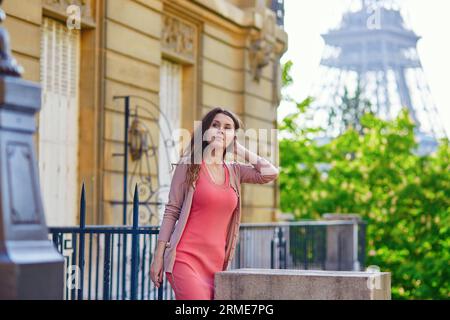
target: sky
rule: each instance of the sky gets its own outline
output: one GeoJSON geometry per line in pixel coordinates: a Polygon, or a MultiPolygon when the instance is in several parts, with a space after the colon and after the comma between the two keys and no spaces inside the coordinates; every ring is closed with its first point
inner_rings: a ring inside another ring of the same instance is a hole
{"type": "MultiPolygon", "coordinates": [[[[349,2],[355,0],[285,0],[285,30],[288,34],[288,49],[281,59],[282,64],[291,59],[294,63],[290,73],[295,83],[286,92],[299,101],[307,97],[319,65],[324,43],[320,35],[338,24],[344,10],[348,8],[349,2]]],[[[450,0],[398,0],[407,15],[405,18],[415,32],[423,38],[418,41],[418,51],[429,87],[439,113],[448,135],[450,136],[450,37],[450,0]]],[[[278,109],[278,119],[280,120],[289,113],[295,111],[294,107],[283,102],[278,109]]]]}

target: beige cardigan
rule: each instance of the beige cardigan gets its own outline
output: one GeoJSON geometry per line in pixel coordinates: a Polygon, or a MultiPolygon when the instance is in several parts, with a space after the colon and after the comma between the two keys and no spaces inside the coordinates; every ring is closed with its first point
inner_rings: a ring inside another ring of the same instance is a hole
{"type": "MultiPolygon", "coordinates": [[[[158,240],[167,242],[164,254],[163,263],[165,272],[172,272],[174,261],[175,263],[176,248],[188,219],[191,207],[195,186],[190,185],[188,188],[184,182],[188,166],[187,161],[188,158],[182,158],[176,167],[173,175],[168,198],[158,236],[158,240]]],[[[227,270],[234,256],[235,249],[239,234],[239,229],[241,218],[241,183],[263,184],[274,180],[279,176],[279,171],[275,174],[264,175],[260,170],[271,163],[259,155],[255,164],[247,164],[236,161],[230,162],[224,161],[230,173],[230,183],[238,197],[238,204],[234,212],[228,228],[225,261],[223,266],[223,270],[227,270]]]]}

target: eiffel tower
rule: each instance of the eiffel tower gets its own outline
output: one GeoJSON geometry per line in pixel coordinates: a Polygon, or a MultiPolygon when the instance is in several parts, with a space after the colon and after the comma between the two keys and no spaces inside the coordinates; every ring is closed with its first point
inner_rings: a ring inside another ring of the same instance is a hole
{"type": "MultiPolygon", "coordinates": [[[[369,100],[373,112],[385,120],[393,119],[402,107],[408,108],[411,117],[416,126],[415,135],[419,142],[422,153],[427,153],[437,146],[437,139],[447,137],[446,133],[431,95],[417,50],[417,43],[420,38],[405,21],[397,1],[358,0],[352,2],[352,7],[343,16],[339,26],[321,35],[325,42],[325,48],[321,60],[319,77],[310,95],[315,98],[311,112],[306,120],[314,120],[316,125],[323,124],[328,117],[331,105],[337,106],[341,103],[345,88],[351,92],[355,90],[358,84],[362,90],[361,99],[369,100]]],[[[327,124],[321,126],[326,127],[328,137],[336,135],[336,128],[327,124]]]]}

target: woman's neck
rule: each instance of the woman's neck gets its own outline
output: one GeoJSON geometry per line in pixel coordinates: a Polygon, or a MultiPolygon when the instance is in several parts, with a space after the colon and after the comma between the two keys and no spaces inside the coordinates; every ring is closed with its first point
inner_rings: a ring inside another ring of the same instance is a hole
{"type": "Polygon", "coordinates": [[[217,155],[219,156],[209,154],[204,156],[204,161],[206,164],[213,165],[220,165],[224,163],[224,161],[222,155],[217,155]]]}

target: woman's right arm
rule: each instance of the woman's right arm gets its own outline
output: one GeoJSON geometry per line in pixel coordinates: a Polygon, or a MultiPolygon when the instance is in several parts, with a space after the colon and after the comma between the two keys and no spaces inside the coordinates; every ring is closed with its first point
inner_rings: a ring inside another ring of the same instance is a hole
{"type": "Polygon", "coordinates": [[[163,256],[166,245],[169,241],[174,228],[174,226],[179,217],[185,196],[186,187],[184,182],[186,177],[187,165],[188,164],[178,163],[175,168],[171,183],[168,197],[168,201],[166,205],[158,237],[158,244],[156,250],[155,255],[161,257],[163,256]]]}

